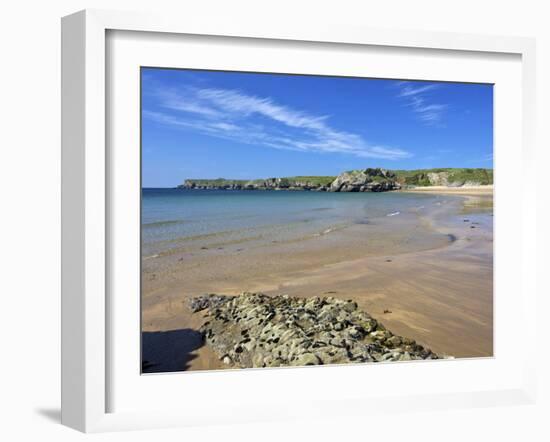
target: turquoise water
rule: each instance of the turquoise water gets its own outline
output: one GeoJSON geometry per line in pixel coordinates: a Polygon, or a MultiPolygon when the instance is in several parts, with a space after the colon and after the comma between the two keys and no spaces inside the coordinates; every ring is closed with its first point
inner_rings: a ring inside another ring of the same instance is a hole
{"type": "Polygon", "coordinates": [[[272,242],[290,240],[308,235],[314,235],[350,225],[375,223],[383,219],[403,219],[408,214],[431,205],[439,197],[432,195],[412,194],[391,192],[377,193],[341,193],[294,191],[237,191],[162,189],[142,189],[142,235],[143,257],[162,252],[173,246],[194,242],[218,244],[242,242],[252,238],[272,242]]]}

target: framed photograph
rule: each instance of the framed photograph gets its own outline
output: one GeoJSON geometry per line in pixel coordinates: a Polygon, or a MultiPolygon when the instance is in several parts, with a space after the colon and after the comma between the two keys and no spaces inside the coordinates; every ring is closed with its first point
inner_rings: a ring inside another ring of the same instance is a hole
{"type": "Polygon", "coordinates": [[[530,261],[534,255],[534,191],[524,185],[534,153],[534,42],[530,39],[318,26],[255,26],[250,23],[225,23],[103,11],[85,11],[63,18],[63,129],[62,422],[85,432],[384,412],[526,403],[533,401],[534,369],[529,357],[516,357],[519,345],[533,352],[535,289],[530,261]]]}

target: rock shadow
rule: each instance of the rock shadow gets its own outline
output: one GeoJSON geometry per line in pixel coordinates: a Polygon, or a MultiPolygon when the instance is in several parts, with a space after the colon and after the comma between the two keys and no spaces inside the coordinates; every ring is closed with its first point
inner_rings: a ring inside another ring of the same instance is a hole
{"type": "Polygon", "coordinates": [[[175,330],[158,332],[142,332],[142,373],[157,373],[186,371],[190,366],[189,362],[198,356],[192,353],[204,345],[204,341],[202,333],[196,330],[190,329],[175,330]]]}

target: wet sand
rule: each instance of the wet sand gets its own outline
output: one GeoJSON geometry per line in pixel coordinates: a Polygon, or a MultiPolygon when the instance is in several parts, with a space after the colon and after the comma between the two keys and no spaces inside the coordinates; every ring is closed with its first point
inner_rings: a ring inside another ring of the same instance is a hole
{"type": "Polygon", "coordinates": [[[394,333],[412,338],[437,353],[458,357],[476,357],[493,356],[493,265],[492,194],[484,191],[480,196],[442,196],[432,208],[381,220],[368,225],[350,225],[310,238],[282,243],[266,243],[226,244],[214,248],[176,249],[171,253],[143,261],[142,290],[142,321],[145,365],[154,367],[146,371],[166,371],[220,369],[224,367],[208,347],[201,346],[196,333],[203,321],[201,312],[192,315],[187,306],[189,298],[205,293],[234,294],[249,291],[296,296],[329,296],[352,299],[394,333]]]}

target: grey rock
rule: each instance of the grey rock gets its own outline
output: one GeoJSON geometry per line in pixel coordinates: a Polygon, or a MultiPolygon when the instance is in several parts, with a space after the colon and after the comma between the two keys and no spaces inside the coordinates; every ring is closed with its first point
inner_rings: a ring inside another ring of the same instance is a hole
{"type": "Polygon", "coordinates": [[[204,295],[194,299],[189,304],[192,311],[205,311],[205,321],[201,329],[206,342],[226,365],[239,368],[289,366],[375,362],[439,358],[429,350],[416,344],[414,340],[394,335],[366,312],[360,310],[355,302],[329,297],[296,298],[287,296],[269,296],[259,293],[243,293],[238,296],[204,295]]]}
{"type": "Polygon", "coordinates": [[[305,353],[303,354],[302,354],[291,363],[291,365],[301,366],[312,365],[318,365],[322,364],[322,362],[318,356],[312,353],[305,353]]]}
{"type": "Polygon", "coordinates": [[[351,313],[356,310],[358,306],[356,302],[352,301],[349,301],[342,307],[346,312],[351,313]]]}
{"type": "Polygon", "coordinates": [[[221,305],[231,298],[227,296],[212,294],[206,294],[198,297],[192,298],[189,302],[189,306],[192,312],[196,312],[204,310],[213,307],[217,307],[221,305]]]}
{"type": "Polygon", "coordinates": [[[342,173],[332,182],[328,190],[335,192],[375,192],[395,190],[400,189],[401,185],[397,182],[397,178],[395,174],[384,169],[378,168],[368,168],[363,170],[355,170],[342,173]]]}
{"type": "Polygon", "coordinates": [[[397,347],[401,345],[402,343],[402,341],[400,337],[394,335],[390,338],[386,340],[387,343],[394,347],[397,347]]]}

